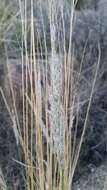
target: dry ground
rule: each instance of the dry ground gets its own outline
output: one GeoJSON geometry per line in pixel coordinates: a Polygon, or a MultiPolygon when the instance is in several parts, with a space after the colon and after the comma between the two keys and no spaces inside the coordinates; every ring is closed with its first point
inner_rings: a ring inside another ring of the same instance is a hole
{"type": "Polygon", "coordinates": [[[78,179],[80,180],[77,180],[74,184],[73,190],[107,190],[107,184],[106,184],[107,182],[105,182],[107,179],[107,161],[105,161],[102,165],[97,168],[92,165],[89,165],[90,171],[89,173],[83,173],[85,174],[78,179]]]}

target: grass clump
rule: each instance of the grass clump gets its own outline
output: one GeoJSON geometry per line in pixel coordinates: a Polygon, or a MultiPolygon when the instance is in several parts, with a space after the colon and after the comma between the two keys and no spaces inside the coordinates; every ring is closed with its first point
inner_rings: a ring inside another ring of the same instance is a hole
{"type": "MultiPolygon", "coordinates": [[[[31,33],[30,44],[31,46],[28,52],[27,29],[27,22],[24,22],[23,21],[22,30],[24,38],[22,41],[23,46],[22,47],[21,74],[21,86],[20,91],[21,95],[19,99],[21,98],[21,106],[18,111],[16,103],[19,101],[15,93],[14,82],[15,78],[11,74],[12,69],[9,70],[10,74],[11,91],[12,95],[13,103],[13,111],[16,118],[17,134],[23,150],[26,170],[26,189],[35,190],[33,189],[41,190],[50,189],[48,190],[58,189],[63,190],[67,189],[71,189],[73,176],[76,167],[72,168],[71,149],[75,149],[74,145],[72,145],[71,130],[73,122],[73,111],[70,115],[70,119],[68,116],[68,106],[73,107],[72,80],[72,72],[70,72],[71,66],[71,58],[69,53],[68,57],[68,61],[66,61],[66,52],[62,57],[62,54],[57,52],[56,45],[56,32],[61,30],[57,26],[57,17],[60,11],[62,11],[62,22],[63,20],[63,3],[61,8],[59,3],[57,8],[57,2],[53,0],[47,3],[48,7],[48,13],[47,11],[50,34],[51,49],[49,53],[47,52],[47,48],[45,40],[46,35],[44,27],[43,16],[43,8],[40,2],[40,18],[42,23],[43,31],[42,42],[39,32],[35,39],[35,26],[33,5],[31,0],[31,15],[30,22],[31,20],[30,29],[31,33]],[[22,113],[22,125],[20,122],[19,116],[19,112],[22,113]],[[44,43],[45,50],[46,51],[42,52],[42,43],[44,43]],[[45,52],[45,59],[42,57],[45,52]],[[71,99],[69,102],[69,94],[71,99]],[[39,48],[37,49],[39,41],[39,48]],[[68,123],[68,117],[70,122],[68,123]],[[36,52],[35,47],[37,50],[36,52]]],[[[27,10],[24,6],[25,15],[22,14],[22,20],[26,21],[27,15],[27,10]]],[[[70,35],[70,40],[69,51],[70,53],[71,46],[72,26],[71,28],[70,35]]],[[[71,26],[73,19],[73,12],[72,14],[71,21],[71,26]]],[[[60,50],[60,45],[58,49],[60,50]]],[[[72,159],[74,155],[73,152],[72,159]]],[[[16,72],[14,75],[16,76],[16,72]]],[[[9,63],[8,66],[9,69],[9,63]]]]}

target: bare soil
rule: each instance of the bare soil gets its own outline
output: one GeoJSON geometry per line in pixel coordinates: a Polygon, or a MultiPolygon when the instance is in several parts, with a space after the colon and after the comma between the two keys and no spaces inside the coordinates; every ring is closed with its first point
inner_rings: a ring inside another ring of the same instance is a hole
{"type": "Polygon", "coordinates": [[[12,127],[12,123],[9,116],[7,109],[5,105],[2,97],[0,93],[0,167],[2,170],[5,180],[8,190],[23,190],[25,189],[23,181],[24,180],[23,169],[23,168],[14,161],[14,159],[19,160],[20,160],[21,152],[19,154],[20,148],[21,147],[17,147],[16,142],[13,131],[12,127]]]}

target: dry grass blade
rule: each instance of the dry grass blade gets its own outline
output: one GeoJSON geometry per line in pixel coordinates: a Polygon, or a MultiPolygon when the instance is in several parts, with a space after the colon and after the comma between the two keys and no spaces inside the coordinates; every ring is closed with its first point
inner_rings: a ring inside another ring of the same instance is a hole
{"type": "Polygon", "coordinates": [[[104,189],[102,190],[107,190],[107,177],[105,178],[104,189]]]}
{"type": "Polygon", "coordinates": [[[0,190],[7,190],[6,182],[5,181],[1,168],[0,169],[0,190]]]}

